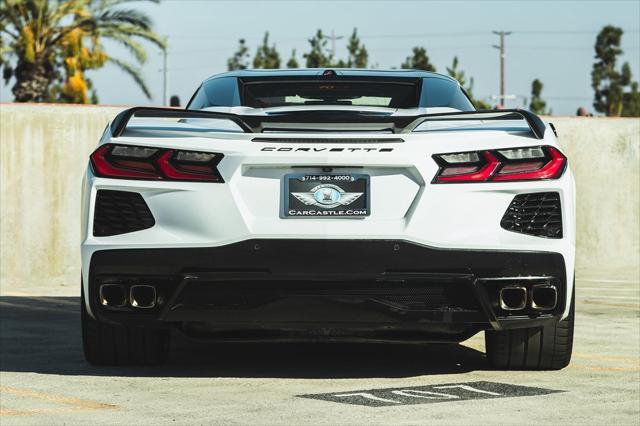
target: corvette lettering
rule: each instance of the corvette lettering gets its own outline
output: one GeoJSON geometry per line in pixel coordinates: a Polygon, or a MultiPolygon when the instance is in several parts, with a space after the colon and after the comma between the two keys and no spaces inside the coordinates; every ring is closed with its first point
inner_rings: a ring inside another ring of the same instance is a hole
{"type": "Polygon", "coordinates": [[[316,148],[318,147],[263,147],[260,151],[277,152],[359,152],[357,151],[366,152],[390,152],[394,150],[394,148],[390,148],[352,147],[316,148]]]}

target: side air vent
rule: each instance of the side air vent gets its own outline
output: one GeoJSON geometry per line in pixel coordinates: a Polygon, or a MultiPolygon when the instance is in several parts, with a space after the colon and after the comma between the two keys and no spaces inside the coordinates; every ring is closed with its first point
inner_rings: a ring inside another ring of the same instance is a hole
{"type": "Polygon", "coordinates": [[[552,238],[562,238],[563,234],[561,208],[560,198],[558,192],[543,192],[517,195],[510,204],[501,221],[501,227],[507,230],[541,237],[552,238]]]}
{"type": "Polygon", "coordinates": [[[94,217],[93,232],[94,236],[111,236],[151,228],[155,223],[153,216],[143,198],[139,193],[122,191],[106,190],[98,190],[96,198],[96,203],[94,217]]]}
{"type": "Polygon", "coordinates": [[[400,138],[271,138],[257,137],[252,139],[253,142],[274,143],[352,143],[356,144],[377,143],[401,143],[405,141],[400,138]]]}

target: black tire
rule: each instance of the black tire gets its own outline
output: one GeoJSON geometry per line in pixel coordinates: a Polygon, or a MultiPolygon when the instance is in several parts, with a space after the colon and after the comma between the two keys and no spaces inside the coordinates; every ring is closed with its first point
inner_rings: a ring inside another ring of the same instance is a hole
{"type": "Polygon", "coordinates": [[[170,334],[169,330],[141,327],[136,327],[110,324],[98,321],[90,316],[87,311],[84,298],[84,293],[82,290],[81,303],[81,314],[83,349],[85,358],[90,364],[99,366],[118,365],[158,365],[167,360],[170,346],[170,334]]]}
{"type": "Polygon", "coordinates": [[[513,370],[558,370],[567,366],[571,359],[574,329],[575,301],[575,284],[572,296],[570,311],[568,317],[552,325],[543,327],[497,331],[485,331],[485,340],[486,354],[490,365],[495,368],[513,370]]]}

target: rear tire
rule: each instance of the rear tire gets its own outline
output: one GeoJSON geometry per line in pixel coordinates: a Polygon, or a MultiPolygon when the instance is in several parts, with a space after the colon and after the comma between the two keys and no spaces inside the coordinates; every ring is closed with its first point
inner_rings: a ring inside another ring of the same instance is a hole
{"type": "Polygon", "coordinates": [[[542,327],[497,331],[485,331],[485,340],[486,354],[490,365],[495,368],[514,370],[558,370],[567,366],[571,359],[574,329],[575,301],[575,284],[574,284],[569,315],[564,319],[554,324],[542,327]]]}
{"type": "Polygon", "coordinates": [[[118,365],[155,365],[163,363],[167,358],[170,346],[170,331],[166,330],[141,327],[118,325],[101,322],[93,318],[87,311],[84,296],[84,290],[82,290],[81,301],[81,314],[83,349],[85,358],[90,364],[99,366],[118,365]]]}

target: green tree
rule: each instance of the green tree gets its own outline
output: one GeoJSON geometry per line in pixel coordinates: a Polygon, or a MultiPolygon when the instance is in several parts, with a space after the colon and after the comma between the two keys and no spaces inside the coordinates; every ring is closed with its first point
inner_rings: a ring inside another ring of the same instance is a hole
{"type": "Polygon", "coordinates": [[[85,75],[86,71],[100,68],[110,62],[132,77],[148,98],[152,97],[142,77],[139,66],[143,65],[147,58],[146,49],[140,44],[141,40],[150,42],[163,49],[167,47],[165,40],[153,31],[150,18],[144,13],[134,9],[123,8],[122,5],[133,0],[3,0],[0,4],[0,31],[3,35],[3,40],[0,44],[0,63],[4,66],[3,75],[6,82],[15,77],[15,85],[11,88],[17,102],[61,101],[65,102],[88,103],[97,96],[94,91],[90,98],[91,82],[85,75]],[[106,38],[127,48],[133,56],[135,64],[109,55],[101,44],[106,38]]]}
{"type": "Polygon", "coordinates": [[[401,64],[401,68],[406,69],[413,69],[429,71],[435,72],[436,70],[434,66],[430,63],[424,47],[414,47],[412,56],[407,57],[404,63],[401,64]]]}
{"type": "Polygon", "coordinates": [[[288,60],[286,65],[288,69],[289,68],[299,68],[299,66],[298,62],[296,58],[296,51],[297,50],[293,49],[290,59],[288,60]]]}
{"type": "Polygon", "coordinates": [[[311,47],[310,52],[303,55],[306,59],[306,66],[309,68],[323,68],[327,67],[350,68],[366,68],[368,64],[368,51],[357,35],[357,29],[354,28],[353,32],[349,39],[347,46],[348,56],[346,60],[343,59],[337,60],[333,57],[331,52],[328,47],[329,39],[323,34],[321,30],[317,31],[316,35],[309,40],[311,47]]]}
{"type": "Polygon", "coordinates": [[[630,117],[640,117],[640,94],[638,86],[638,82],[631,82],[631,92],[625,93],[623,98],[624,108],[621,116],[630,117]]]}
{"type": "MultiPolygon", "coordinates": [[[[459,82],[461,86],[465,87],[468,93],[469,89],[466,87],[466,81],[465,72],[458,69],[459,62],[457,56],[455,56],[452,62],[452,66],[446,68],[449,76],[450,76],[459,82]]],[[[473,83],[473,78],[470,78],[470,85],[472,89],[473,83]]]]}
{"type": "Polygon", "coordinates": [[[2,35],[2,28],[3,24],[4,23],[0,22],[0,67],[4,65],[5,59],[4,59],[7,54],[8,56],[9,50],[4,44],[4,41],[2,35]]]}
{"type": "Polygon", "coordinates": [[[246,44],[246,39],[239,39],[239,45],[237,51],[233,55],[227,62],[227,66],[229,71],[241,69],[240,70],[248,69],[249,65],[249,59],[250,55],[249,53],[249,49],[246,44]]]}
{"type": "Polygon", "coordinates": [[[481,110],[486,109],[491,109],[491,105],[488,103],[481,100],[477,99],[473,96],[473,91],[474,81],[473,77],[470,76],[468,86],[467,84],[466,77],[464,71],[458,69],[458,64],[459,64],[457,56],[453,58],[452,67],[447,67],[447,71],[448,75],[457,80],[466,92],[469,97],[476,108],[481,110]]]}
{"type": "Polygon", "coordinates": [[[276,69],[280,68],[281,59],[275,45],[269,46],[268,40],[269,34],[267,31],[264,36],[262,44],[258,48],[255,55],[253,62],[253,68],[272,69],[276,69]]]}
{"type": "Polygon", "coordinates": [[[352,68],[366,68],[368,65],[368,52],[365,46],[361,42],[357,34],[357,29],[354,28],[353,32],[350,38],[347,46],[348,54],[348,58],[346,64],[347,67],[352,68]]]}
{"type": "Polygon", "coordinates": [[[546,114],[550,113],[546,110],[546,102],[542,99],[541,94],[543,87],[543,83],[539,79],[535,79],[532,83],[531,88],[531,101],[529,107],[531,111],[537,114],[546,114]]]}
{"type": "MultiPolygon", "coordinates": [[[[631,101],[634,97],[625,94],[625,87],[632,87],[630,67],[628,63],[623,64],[621,70],[616,69],[617,57],[623,53],[620,47],[623,29],[609,25],[604,27],[597,36],[595,46],[595,62],[591,73],[594,92],[594,101],[593,105],[596,111],[604,113],[608,116],[618,116],[625,115],[625,100],[631,101]]],[[[629,104],[630,109],[634,107],[629,104]]]]}
{"type": "Polygon", "coordinates": [[[327,37],[325,37],[320,29],[318,29],[315,36],[308,40],[311,48],[309,52],[303,55],[306,60],[306,68],[324,68],[333,66],[332,61],[331,54],[327,47],[328,41],[327,37]]]}

